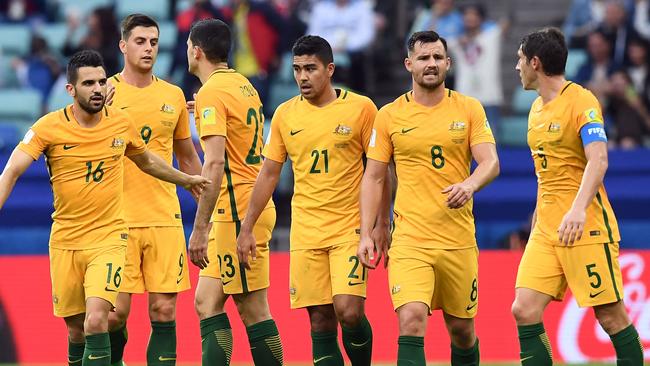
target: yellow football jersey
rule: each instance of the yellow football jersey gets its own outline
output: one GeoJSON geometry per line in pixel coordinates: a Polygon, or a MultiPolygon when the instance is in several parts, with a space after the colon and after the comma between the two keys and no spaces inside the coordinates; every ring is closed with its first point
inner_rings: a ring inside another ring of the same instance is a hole
{"type": "Polygon", "coordinates": [[[395,229],[393,233],[393,245],[404,245],[442,249],[458,249],[476,246],[472,199],[459,209],[449,209],[446,204],[447,196],[442,190],[469,177],[472,158],[471,146],[482,143],[494,143],[494,138],[482,106],[477,100],[447,89],[444,99],[434,107],[427,107],[415,102],[410,91],[380,109],[376,117],[368,155],[370,159],[388,163],[392,157],[395,163],[398,182],[394,212],[395,229]]]}
{"type": "MultiPolygon", "coordinates": [[[[158,155],[172,165],[173,141],[191,137],[185,98],[180,88],[154,76],[153,81],[149,86],[142,88],[135,87],[125,82],[118,73],[110,79],[116,90],[112,105],[123,110],[132,117],[132,120],[149,150],[158,155]]],[[[181,213],[175,185],[155,178],[139,170],[132,161],[126,160],[125,165],[124,182],[125,216],[129,227],[172,226],[182,226],[181,213]]]]}
{"type": "Polygon", "coordinates": [[[366,151],[377,109],[369,98],[347,91],[337,89],[338,98],[324,107],[314,106],[300,96],[296,96],[278,107],[274,115],[269,136],[263,153],[264,157],[279,162],[284,162],[288,156],[292,163],[294,175],[294,194],[292,200],[292,218],[290,238],[291,249],[317,249],[352,241],[359,241],[359,199],[361,179],[363,174],[363,156],[366,151]]]}
{"type": "MultiPolygon", "coordinates": [[[[195,116],[197,130],[201,138],[213,135],[224,136],[226,139],[224,175],[218,200],[211,221],[242,221],[248,206],[253,187],[262,165],[261,154],[263,143],[263,128],[264,118],[262,105],[257,92],[248,79],[231,69],[214,71],[196,95],[195,116]]],[[[274,207],[271,199],[267,207],[274,207]]]]}
{"type": "MultiPolygon", "coordinates": [[[[531,237],[539,237],[557,245],[562,245],[558,239],[558,229],[564,216],[570,209],[579,189],[587,161],[580,134],[581,128],[588,123],[604,124],[599,103],[592,93],[575,83],[567,82],[558,96],[544,106],[541,97],[537,98],[531,107],[529,117],[527,138],[534,162],[538,183],[536,222],[531,237]]],[[[575,242],[574,245],[597,243],[609,243],[621,241],[617,223],[603,184],[586,211],[586,222],[581,240],[575,242]]]]}
{"type": "Polygon", "coordinates": [[[17,148],[28,154],[36,161],[43,152],[47,163],[54,199],[53,223],[49,242],[52,248],[75,250],[96,248],[107,244],[114,245],[121,241],[126,245],[127,229],[123,211],[123,156],[142,154],[147,148],[127,114],[116,108],[108,107],[101,111],[101,120],[94,128],[82,128],[75,119],[70,105],[63,109],[49,113],[40,119],[33,125],[17,148]]]}

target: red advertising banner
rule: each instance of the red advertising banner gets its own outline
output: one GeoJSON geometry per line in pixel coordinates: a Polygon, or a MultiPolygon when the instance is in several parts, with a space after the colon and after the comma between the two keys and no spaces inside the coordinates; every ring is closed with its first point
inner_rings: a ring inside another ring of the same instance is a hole
{"type": "MultiPolygon", "coordinates": [[[[0,302],[6,314],[0,314],[0,328],[4,320],[11,332],[19,363],[62,363],[66,361],[67,337],[63,321],[52,316],[51,291],[48,257],[44,256],[0,256],[0,302]]],[[[509,312],[514,295],[514,282],[521,253],[504,251],[485,251],[480,254],[479,311],[476,321],[477,333],[481,341],[481,358],[485,361],[517,361],[519,350],[515,322],[509,312]]],[[[601,329],[589,308],[579,308],[569,293],[564,302],[550,304],[544,320],[557,360],[567,362],[610,361],[616,356],[608,336],[601,329]]],[[[274,253],[271,257],[271,287],[269,291],[271,310],[279,328],[287,362],[309,362],[311,358],[310,334],[307,313],[303,310],[290,310],[288,280],[289,257],[287,253],[274,253]]],[[[624,252],[620,256],[627,308],[646,349],[646,360],[650,360],[650,294],[647,288],[650,282],[650,251],[624,252]]],[[[390,362],[396,360],[398,331],[396,318],[391,305],[385,269],[371,271],[366,309],[374,334],[373,361],[390,362]]],[[[179,294],[177,317],[178,361],[200,363],[201,354],[198,319],[193,308],[193,290],[179,294]]],[[[125,362],[144,363],[149,331],[146,297],[135,295],[128,326],[129,338],[125,354],[125,362]]],[[[431,317],[425,341],[427,359],[433,361],[449,361],[449,340],[439,311],[431,317]]],[[[227,308],[234,335],[233,362],[251,362],[246,332],[231,301],[227,308]]],[[[197,269],[191,266],[192,284],[196,284],[197,269]]]]}

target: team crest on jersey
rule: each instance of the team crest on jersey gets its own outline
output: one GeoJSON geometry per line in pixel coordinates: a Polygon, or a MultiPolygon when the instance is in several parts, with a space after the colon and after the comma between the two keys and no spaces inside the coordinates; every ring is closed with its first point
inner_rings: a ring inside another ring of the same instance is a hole
{"type": "Polygon", "coordinates": [[[170,114],[174,114],[175,112],[175,108],[171,105],[165,103],[165,104],[162,105],[161,110],[162,112],[170,114]]]}
{"type": "Polygon", "coordinates": [[[351,138],[352,134],[352,128],[343,124],[338,124],[336,128],[334,129],[333,133],[335,138],[339,140],[347,140],[351,138]]]}
{"type": "Polygon", "coordinates": [[[123,138],[119,137],[115,137],[117,138],[114,138],[111,144],[111,148],[118,149],[120,149],[124,147],[125,146],[125,142],[123,138]]]}
{"type": "Polygon", "coordinates": [[[561,131],[561,124],[558,122],[551,122],[548,128],[547,132],[552,133],[560,133],[561,131]]]}
{"type": "Polygon", "coordinates": [[[463,143],[465,141],[466,129],[467,129],[465,121],[453,121],[450,125],[448,130],[452,138],[452,142],[459,144],[463,143]]]}
{"type": "Polygon", "coordinates": [[[603,123],[603,120],[599,112],[596,108],[590,108],[585,111],[584,114],[587,120],[587,122],[596,122],[603,123]]]}

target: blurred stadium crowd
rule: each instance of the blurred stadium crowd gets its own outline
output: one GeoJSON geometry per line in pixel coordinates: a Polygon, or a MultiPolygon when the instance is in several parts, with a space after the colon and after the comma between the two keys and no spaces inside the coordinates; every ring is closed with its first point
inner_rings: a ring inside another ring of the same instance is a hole
{"type": "MultiPolygon", "coordinates": [[[[334,46],[336,67],[335,80],[338,84],[367,95],[380,107],[410,88],[409,74],[404,70],[405,41],[414,31],[434,29],[448,40],[453,69],[446,82],[449,87],[479,99],[485,108],[500,149],[503,168],[499,183],[477,199],[475,214],[479,224],[486,206],[491,220],[501,220],[505,229],[496,234],[478,228],[477,237],[485,235],[490,247],[496,247],[495,237],[505,237],[501,246],[518,248],[527,238],[526,225],[508,236],[532,211],[534,195],[532,166],[525,150],[502,151],[503,147],[526,147],[527,113],[537,93],[522,90],[515,67],[517,47],[522,36],[531,30],[547,26],[559,26],[565,32],[570,48],[566,77],[587,87],[596,94],[604,108],[606,126],[612,150],[634,150],[638,162],[648,155],[640,148],[650,145],[650,0],[473,0],[60,0],[2,0],[0,4],[0,154],[7,156],[31,124],[46,112],[61,108],[72,101],[64,89],[66,58],[79,49],[92,48],[103,54],[109,76],[122,69],[122,56],[118,48],[120,19],[131,13],[140,12],[152,16],[160,23],[159,51],[154,70],[157,76],[181,86],[189,100],[200,85],[198,80],[187,72],[186,42],[192,22],[212,17],[224,20],[234,29],[234,46],[230,64],[253,82],[263,100],[268,127],[275,107],[299,92],[293,79],[290,51],[293,42],[303,34],[320,34],[334,46]],[[529,187],[523,189],[519,180],[525,174],[529,187]]],[[[648,218],[638,227],[637,205],[650,200],[650,195],[634,198],[628,188],[620,190],[622,219],[634,221],[640,235],[648,218]]],[[[278,208],[278,217],[288,218],[291,189],[290,169],[285,167],[279,190],[283,203],[278,208]]],[[[632,179],[647,179],[648,164],[627,165],[623,164],[620,175],[622,189],[632,179]]],[[[626,162],[630,157],[613,155],[609,160],[626,162]]],[[[618,180],[610,193],[616,206],[618,180]]]]}

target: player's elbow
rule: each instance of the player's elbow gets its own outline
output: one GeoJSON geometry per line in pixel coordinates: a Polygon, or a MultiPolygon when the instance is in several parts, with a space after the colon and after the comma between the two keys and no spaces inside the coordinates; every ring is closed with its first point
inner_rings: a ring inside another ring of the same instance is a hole
{"type": "Polygon", "coordinates": [[[206,158],[204,162],[204,169],[207,171],[219,171],[224,169],[225,163],[225,157],[223,156],[211,156],[206,158]]]}

